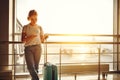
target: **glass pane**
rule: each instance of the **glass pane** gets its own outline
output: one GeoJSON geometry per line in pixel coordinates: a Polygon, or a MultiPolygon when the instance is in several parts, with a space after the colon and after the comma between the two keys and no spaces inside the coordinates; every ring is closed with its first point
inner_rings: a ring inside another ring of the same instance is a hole
{"type": "MultiPolygon", "coordinates": [[[[47,53],[47,61],[59,66],[61,61],[61,65],[76,65],[80,64],[81,65],[86,64],[90,64],[90,65],[94,64],[98,65],[99,59],[99,53],[100,55],[100,64],[108,64],[111,71],[112,69],[113,71],[113,53],[116,54],[116,52],[113,52],[113,4],[113,0],[34,0],[17,0],[16,3],[17,9],[16,7],[17,13],[16,12],[17,18],[17,25],[15,29],[15,33],[17,33],[13,36],[15,37],[15,41],[21,41],[21,34],[22,27],[28,23],[27,19],[29,10],[33,9],[37,10],[38,14],[38,24],[42,26],[45,33],[54,34],[57,36],[52,36],[51,34],[47,40],[47,52],[44,44],[42,44],[42,55],[41,57],[39,70],[41,74],[42,72],[43,65],[45,61],[45,53],[47,53]],[[75,42],[96,42],[97,44],[86,44],[78,43],[78,44],[75,42]],[[68,36],[64,35],[60,36],[57,34],[72,34],[68,36]],[[58,43],[61,42],[71,42],[68,44],[64,43],[58,43]],[[102,36],[94,36],[96,35],[104,35],[102,36]],[[72,35],[77,33],[77,36],[72,35]],[[98,42],[102,42],[104,44],[102,44],[98,42]],[[88,35],[86,37],[85,33],[86,34],[88,35]],[[100,49],[100,53],[99,51],[98,49],[100,49]],[[92,34],[91,36],[89,35],[92,34]]],[[[28,72],[24,57],[24,48],[23,44],[15,44],[14,49],[15,47],[15,72],[18,73],[28,73],[28,72]]],[[[75,77],[67,76],[67,79],[71,80],[75,77]]],[[[66,80],[66,76],[61,76],[62,80],[66,80]]],[[[97,77],[95,76],[94,80],[97,77]]]]}

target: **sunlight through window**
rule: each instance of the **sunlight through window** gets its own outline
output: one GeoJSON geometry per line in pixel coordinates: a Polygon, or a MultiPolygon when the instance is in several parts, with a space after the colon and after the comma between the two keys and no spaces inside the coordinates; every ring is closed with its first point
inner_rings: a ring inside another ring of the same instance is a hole
{"type": "Polygon", "coordinates": [[[113,0],[17,0],[17,17],[23,25],[27,23],[27,14],[30,9],[35,9],[38,11],[39,15],[38,24],[39,24],[44,28],[45,32],[50,33],[61,33],[78,34],[112,34],[113,32],[112,28],[113,26],[113,0]],[[21,6],[21,5],[25,5],[26,6],[21,6]]]}

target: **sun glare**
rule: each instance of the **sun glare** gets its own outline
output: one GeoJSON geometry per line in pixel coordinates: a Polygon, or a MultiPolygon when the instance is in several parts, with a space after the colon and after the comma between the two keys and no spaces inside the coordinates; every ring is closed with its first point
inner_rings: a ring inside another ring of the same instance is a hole
{"type": "MultiPolygon", "coordinates": [[[[27,18],[29,10],[34,9],[36,9],[38,13],[38,21],[37,23],[43,27],[45,33],[60,34],[113,34],[113,0],[17,0],[17,17],[23,26],[24,25],[28,23],[27,18]]],[[[72,37],[58,37],[60,38],[53,37],[49,37],[49,41],[70,41],[93,41],[93,39],[88,37],[74,37],[70,36],[72,37]]],[[[85,53],[90,52],[90,47],[80,47],[79,50],[80,53],[85,53]]],[[[81,54],[81,56],[75,56],[75,58],[80,58],[78,59],[84,60],[88,56],[84,54],[81,54]]]]}
{"type": "Polygon", "coordinates": [[[39,16],[38,20],[38,24],[39,24],[43,27],[45,32],[50,33],[61,33],[78,34],[112,34],[112,26],[113,22],[112,18],[113,12],[113,4],[112,0],[17,0],[17,17],[23,25],[27,23],[27,14],[30,9],[36,9],[38,12],[39,16]],[[25,5],[26,6],[21,6],[21,5],[25,5]]]}

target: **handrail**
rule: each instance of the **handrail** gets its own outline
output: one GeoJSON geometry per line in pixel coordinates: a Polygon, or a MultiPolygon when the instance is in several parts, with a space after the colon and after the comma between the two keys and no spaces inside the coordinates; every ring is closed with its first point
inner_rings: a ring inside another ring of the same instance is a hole
{"type": "Polygon", "coordinates": [[[108,34],[47,34],[50,36],[106,36],[104,37],[108,36],[111,37],[109,36],[114,37],[120,36],[120,35],[116,35],[108,34]]]}
{"type": "MultiPolygon", "coordinates": [[[[114,41],[113,40],[113,39],[112,40],[110,39],[110,41],[105,41],[107,40],[103,41],[104,40],[100,41],[94,41],[96,40],[91,41],[87,40],[89,41],[84,40],[86,41],[79,41],[81,40],[73,41],[65,41],[67,40],[63,41],[62,40],[60,41],[61,40],[56,41],[58,40],[51,41],[53,40],[49,40],[49,38],[54,37],[63,37],[61,36],[66,37],[103,37],[107,38],[111,37],[109,38],[119,38],[120,36],[120,35],[105,34],[48,34],[48,36],[50,36],[47,41],[47,42],[44,43],[47,44],[45,43],[50,44],[61,44],[59,45],[64,44],[98,44],[96,45],[105,44],[110,44],[111,45],[116,44],[120,44],[120,42],[114,41]]],[[[23,42],[19,41],[0,41],[0,44],[4,44],[2,45],[7,44],[25,44],[23,42]]],[[[17,36],[21,36],[21,34],[20,33],[16,33],[13,35],[17,36]]],[[[102,62],[105,63],[114,63],[112,62],[102,62]]],[[[15,52],[14,56],[17,55],[15,52]]],[[[17,64],[14,64],[15,67],[17,64]]],[[[90,63],[90,62],[86,62],[86,63],[90,63]]],[[[93,62],[91,62],[91,63],[95,63],[93,62]]],[[[48,54],[51,55],[53,54],[48,54]]],[[[117,54],[116,52],[115,54],[117,54]]],[[[19,66],[21,66],[20,64],[19,66]]]]}
{"type": "MultiPolygon", "coordinates": [[[[120,35],[116,35],[108,34],[56,34],[48,33],[49,36],[106,36],[117,37],[118,36],[119,38],[120,35]]],[[[14,33],[14,35],[21,35],[21,33],[14,33]]]]}
{"type": "MultiPolygon", "coordinates": [[[[78,41],[80,42],[76,41],[77,42],[73,41],[75,42],[70,41],[66,42],[68,41],[61,41],[63,42],[59,41],[56,42],[50,41],[44,43],[51,44],[120,44],[120,42],[106,42],[100,41],[102,42],[98,41],[100,42],[93,41],[95,42],[91,41],[93,42],[87,41],[83,41],[85,42],[81,41],[82,42],[78,41]]],[[[0,41],[0,44],[22,44],[24,42],[16,41],[0,41]]]]}
{"type": "Polygon", "coordinates": [[[0,41],[0,44],[20,44],[24,42],[18,41],[0,41]]]}
{"type": "Polygon", "coordinates": [[[120,42],[92,42],[86,41],[88,42],[45,42],[48,44],[120,44],[120,42]]]}

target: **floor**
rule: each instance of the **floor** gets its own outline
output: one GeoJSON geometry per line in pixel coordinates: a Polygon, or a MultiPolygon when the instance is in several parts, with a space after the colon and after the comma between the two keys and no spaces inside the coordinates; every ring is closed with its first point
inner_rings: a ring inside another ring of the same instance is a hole
{"type": "MultiPolygon", "coordinates": [[[[57,79],[60,80],[120,80],[120,74],[110,74],[105,78],[107,79],[102,79],[102,77],[101,75],[99,79],[99,76],[97,74],[89,75],[91,74],[86,74],[82,75],[81,74],[77,75],[76,79],[75,78],[75,76],[73,75],[63,75],[62,74],[61,79],[57,79]]],[[[14,80],[31,80],[30,77],[25,77],[23,78],[17,78],[14,80]]],[[[42,76],[41,75],[40,80],[43,80],[42,76]]]]}
{"type": "MultiPolygon", "coordinates": [[[[104,79],[103,79],[101,74],[99,78],[98,73],[94,74],[96,73],[83,73],[85,74],[81,74],[77,75],[76,79],[74,75],[69,75],[71,74],[67,75],[69,74],[62,75],[60,78],[58,75],[58,80],[120,80],[120,74],[112,74],[106,75],[108,76],[104,79]]],[[[21,76],[18,78],[12,79],[15,80],[31,80],[30,76],[28,77],[29,76],[24,76],[26,75],[22,73],[22,75],[25,77],[21,77],[21,76]]],[[[108,60],[108,63],[110,61],[111,63],[110,59],[111,61],[112,56],[105,56],[105,55],[101,57],[103,59],[100,59],[106,61],[108,60]]],[[[93,59],[92,57],[93,61],[97,60],[97,57],[94,56],[93,59]]],[[[42,75],[38,76],[40,77],[40,80],[43,80],[43,76],[42,75]]],[[[113,64],[110,64],[110,71],[112,68],[113,64]]],[[[91,60],[91,59],[87,59],[90,60],[91,60]]],[[[65,57],[65,59],[66,59],[66,58],[65,57]]],[[[102,62],[103,62],[104,61],[102,61],[102,62]]],[[[21,69],[20,68],[20,70],[21,70],[21,69]]],[[[27,75],[28,75],[28,74],[27,73],[27,75]]]]}

